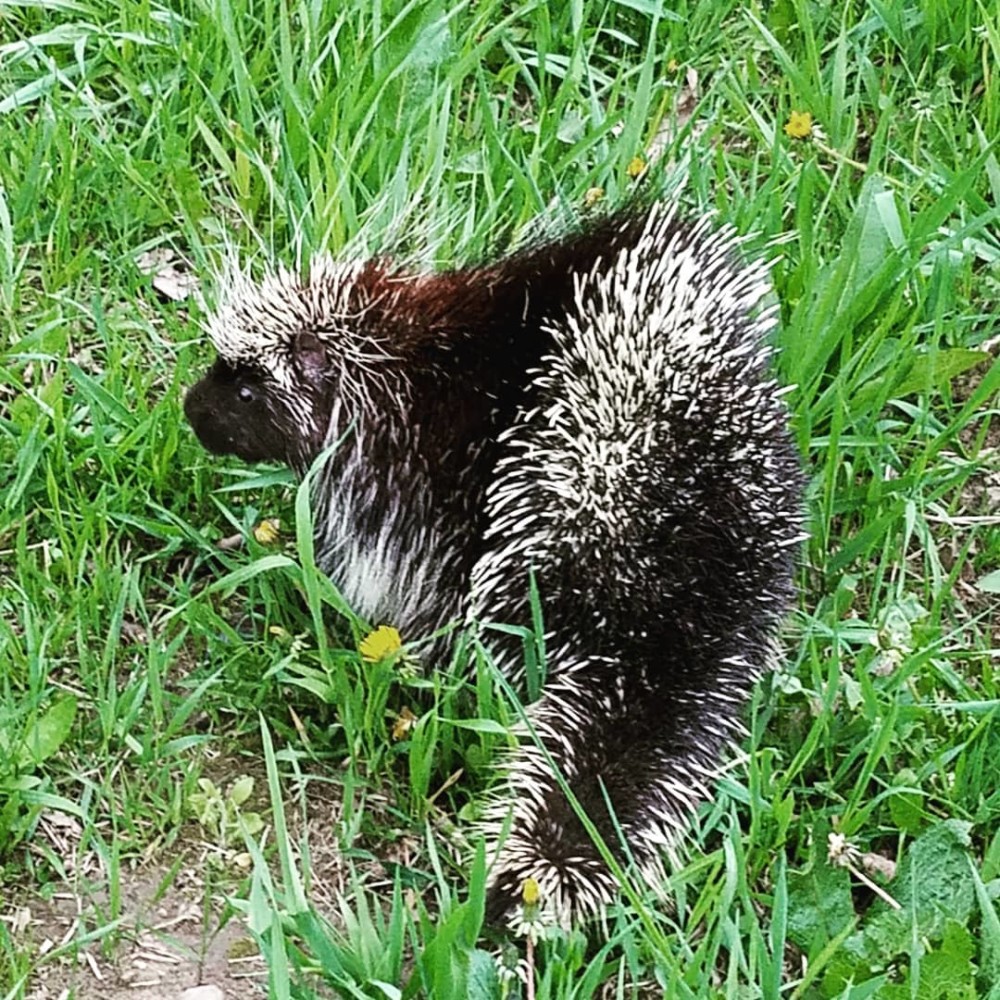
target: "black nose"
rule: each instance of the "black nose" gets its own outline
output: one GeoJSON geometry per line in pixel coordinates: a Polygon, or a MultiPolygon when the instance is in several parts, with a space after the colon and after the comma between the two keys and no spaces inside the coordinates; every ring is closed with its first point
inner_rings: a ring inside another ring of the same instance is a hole
{"type": "Polygon", "coordinates": [[[185,416],[202,445],[212,453],[221,454],[233,453],[233,443],[231,436],[225,429],[226,422],[222,415],[218,414],[212,404],[211,393],[203,380],[186,391],[183,404],[185,416]]]}

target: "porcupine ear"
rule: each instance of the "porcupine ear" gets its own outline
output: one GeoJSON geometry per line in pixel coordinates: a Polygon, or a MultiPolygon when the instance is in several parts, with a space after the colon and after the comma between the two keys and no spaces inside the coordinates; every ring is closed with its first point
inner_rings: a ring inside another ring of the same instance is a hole
{"type": "Polygon", "coordinates": [[[326,346],[322,340],[314,334],[304,330],[295,338],[293,350],[296,365],[302,374],[311,380],[317,380],[323,377],[328,368],[328,360],[326,346]]]}

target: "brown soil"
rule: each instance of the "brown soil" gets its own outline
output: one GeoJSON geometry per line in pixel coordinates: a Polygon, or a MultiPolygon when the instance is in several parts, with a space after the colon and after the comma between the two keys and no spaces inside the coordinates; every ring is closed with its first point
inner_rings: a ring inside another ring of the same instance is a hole
{"type": "MultiPolygon", "coordinates": [[[[58,857],[67,873],[66,881],[43,897],[37,885],[0,886],[0,919],[7,927],[17,952],[28,956],[33,967],[24,996],[28,1000],[186,1000],[185,990],[201,985],[216,986],[227,1000],[250,1000],[267,995],[267,971],[251,936],[238,918],[227,913],[225,895],[238,895],[249,858],[200,839],[203,832],[193,821],[184,827],[181,838],[166,848],[153,844],[140,859],[120,862],[117,911],[111,912],[108,874],[98,855],[83,848],[83,832],[77,820],[62,813],[44,813],[40,819],[29,851],[58,857]]],[[[382,864],[373,861],[348,864],[340,852],[335,831],[343,810],[340,785],[316,780],[294,790],[284,805],[291,844],[309,843],[310,901],[334,923],[339,923],[342,899],[352,893],[353,880],[360,879],[371,890],[392,887],[382,864]]],[[[418,846],[412,837],[400,836],[394,843],[380,845],[379,857],[410,865],[418,846]]],[[[223,756],[212,763],[213,778],[226,787],[232,776],[255,770],[251,761],[241,756],[238,767],[223,756]]],[[[364,808],[388,822],[385,802],[380,795],[368,793],[364,808]]],[[[260,775],[255,796],[245,807],[269,812],[262,790],[267,784],[260,775]]],[[[0,997],[15,984],[0,982],[0,997]]]]}
{"type": "Polygon", "coordinates": [[[238,1000],[266,995],[266,972],[253,940],[235,917],[220,927],[221,902],[207,895],[195,871],[182,869],[175,877],[157,863],[121,873],[121,905],[117,922],[109,916],[105,891],[89,895],[65,889],[46,902],[35,897],[3,915],[18,945],[40,956],[26,994],[27,1000],[118,1000],[129,996],[146,1000],[179,1000],[186,989],[203,984],[216,985],[227,999],[238,1000]]]}

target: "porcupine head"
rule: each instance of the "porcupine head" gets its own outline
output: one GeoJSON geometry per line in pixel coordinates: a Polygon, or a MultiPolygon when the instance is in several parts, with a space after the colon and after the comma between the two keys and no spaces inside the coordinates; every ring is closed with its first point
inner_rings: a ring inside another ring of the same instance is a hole
{"type": "Polygon", "coordinates": [[[279,460],[303,475],[325,444],[335,400],[350,400],[359,393],[359,371],[378,361],[383,378],[388,363],[374,319],[367,321],[384,290],[382,270],[376,264],[338,263],[324,256],[314,259],[307,279],[286,268],[270,273],[259,283],[232,267],[224,281],[221,305],[210,317],[206,328],[219,356],[207,374],[187,392],[184,403],[185,414],[201,443],[214,454],[231,454],[250,462],[279,460]]]}

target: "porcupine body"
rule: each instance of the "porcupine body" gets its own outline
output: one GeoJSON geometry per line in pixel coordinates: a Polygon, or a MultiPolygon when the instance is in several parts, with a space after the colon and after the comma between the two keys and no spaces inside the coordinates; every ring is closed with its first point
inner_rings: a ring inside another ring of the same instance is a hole
{"type": "MultiPolygon", "coordinates": [[[[489,907],[494,918],[516,909],[526,878],[538,881],[543,906],[562,924],[599,911],[616,896],[616,883],[551,772],[554,761],[609,847],[656,885],[665,875],[661,864],[740,729],[741,710],[771,654],[775,631],[790,599],[794,545],[800,534],[800,471],[786,431],[786,413],[770,371],[766,270],[737,261],[731,235],[681,220],[663,205],[625,211],[491,263],[438,273],[408,273],[385,261],[338,263],[319,257],[305,277],[279,271],[258,284],[237,276],[207,326],[219,358],[185,399],[185,410],[200,440],[212,451],[287,462],[301,475],[326,446],[340,440],[314,484],[315,525],[318,560],[359,613],[373,623],[390,622],[411,639],[468,614],[477,620],[531,625],[530,577],[533,573],[544,614],[547,679],[528,715],[545,751],[526,735],[505,765],[509,777],[486,822],[493,862],[489,907]]],[[[516,684],[521,678],[521,642],[493,632],[486,638],[501,667],[516,684]]]]}

